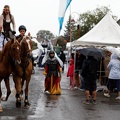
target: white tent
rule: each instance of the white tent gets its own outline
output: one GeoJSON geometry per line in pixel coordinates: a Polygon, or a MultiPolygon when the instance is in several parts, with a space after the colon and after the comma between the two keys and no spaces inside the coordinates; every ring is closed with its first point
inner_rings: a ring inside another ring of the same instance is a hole
{"type": "Polygon", "coordinates": [[[120,46],[120,27],[112,17],[109,13],[107,13],[100,22],[87,33],[83,36],[77,40],[75,41],[73,41],[72,46],[88,45],[89,47],[90,45],[93,46],[91,45],[96,46],[120,46]]]}
{"type": "Polygon", "coordinates": [[[69,42],[66,44],[66,48],[69,49],[71,46],[71,42],[69,42]]]}

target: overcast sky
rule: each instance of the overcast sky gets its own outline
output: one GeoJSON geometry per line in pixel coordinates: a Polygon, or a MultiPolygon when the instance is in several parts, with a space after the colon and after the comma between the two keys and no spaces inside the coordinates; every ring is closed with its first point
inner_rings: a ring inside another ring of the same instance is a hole
{"type": "MultiPolygon", "coordinates": [[[[21,25],[25,25],[27,28],[27,32],[31,32],[32,37],[33,36],[36,36],[36,33],[40,30],[47,30],[51,31],[54,35],[58,35],[59,29],[58,17],[59,5],[59,0],[0,0],[0,12],[2,13],[4,5],[9,5],[11,9],[11,13],[14,15],[16,23],[16,31],[18,35],[18,27],[21,25]]],[[[73,12],[81,13],[85,12],[89,10],[93,10],[99,7],[105,6],[110,8],[112,12],[112,14],[118,16],[119,19],[120,17],[120,10],[119,6],[120,0],[72,0],[71,5],[71,12],[72,16],[76,18],[77,20],[78,14],[77,14],[73,12]]],[[[64,26],[66,23],[70,14],[70,7],[69,7],[66,12],[64,21],[63,26],[63,30],[62,28],[61,34],[63,34],[64,28],[64,26]]]]}

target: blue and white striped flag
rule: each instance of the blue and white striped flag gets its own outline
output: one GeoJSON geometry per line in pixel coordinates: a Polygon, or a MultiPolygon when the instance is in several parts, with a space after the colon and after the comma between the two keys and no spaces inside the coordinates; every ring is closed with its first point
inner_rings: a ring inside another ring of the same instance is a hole
{"type": "Polygon", "coordinates": [[[60,31],[61,31],[64,19],[65,13],[72,0],[60,0],[59,11],[58,22],[59,20],[59,33],[60,35],[60,31]]]}

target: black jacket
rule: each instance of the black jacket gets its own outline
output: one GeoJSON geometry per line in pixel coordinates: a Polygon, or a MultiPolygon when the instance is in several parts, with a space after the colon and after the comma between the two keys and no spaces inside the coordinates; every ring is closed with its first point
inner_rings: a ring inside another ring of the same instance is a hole
{"type": "Polygon", "coordinates": [[[60,59],[61,59],[64,64],[65,62],[65,60],[66,58],[64,53],[61,53],[60,55],[60,59]]]}
{"type": "Polygon", "coordinates": [[[98,61],[92,57],[89,57],[85,59],[83,63],[81,75],[86,79],[96,79],[97,77],[97,73],[99,66],[98,61]]]}

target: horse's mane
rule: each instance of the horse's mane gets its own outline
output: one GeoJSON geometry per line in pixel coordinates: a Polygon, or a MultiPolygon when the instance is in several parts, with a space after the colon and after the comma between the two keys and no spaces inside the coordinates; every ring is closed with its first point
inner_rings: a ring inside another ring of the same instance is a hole
{"type": "Polygon", "coordinates": [[[24,55],[25,56],[27,57],[26,55],[30,50],[30,54],[32,54],[32,41],[30,36],[26,35],[24,36],[23,37],[23,38],[20,43],[21,45],[21,55],[22,59],[24,55]]]}
{"type": "Polygon", "coordinates": [[[3,56],[8,54],[7,51],[8,53],[8,49],[10,45],[10,41],[8,41],[3,48],[1,52],[0,50],[0,61],[2,61],[3,57],[3,56]]]}
{"type": "Polygon", "coordinates": [[[31,36],[27,35],[26,35],[22,37],[24,38],[22,39],[28,39],[32,41],[31,36]]]}
{"type": "Polygon", "coordinates": [[[7,42],[0,53],[0,61],[2,61],[4,55],[8,55],[11,45],[11,44],[15,41],[11,40],[7,42]]]}
{"type": "MultiPolygon", "coordinates": [[[[30,41],[31,48],[32,50],[32,40],[30,36],[29,35],[25,35],[25,37],[24,35],[22,41],[26,41],[28,38],[31,42],[30,41]]],[[[22,45],[22,42],[21,43],[22,45]]]]}

